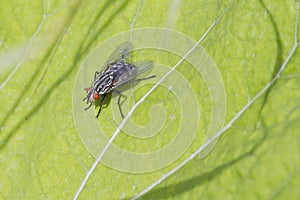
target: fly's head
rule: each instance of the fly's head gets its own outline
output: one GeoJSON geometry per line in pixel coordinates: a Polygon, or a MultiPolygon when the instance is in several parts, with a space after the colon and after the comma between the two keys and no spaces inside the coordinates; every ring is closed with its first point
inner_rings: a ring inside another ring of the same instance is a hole
{"type": "Polygon", "coordinates": [[[100,94],[94,89],[96,88],[85,88],[84,91],[85,89],[87,96],[82,100],[84,101],[86,100],[88,105],[89,102],[90,104],[89,106],[85,108],[85,110],[89,109],[93,103],[95,101],[99,100],[100,96],[100,94]]]}

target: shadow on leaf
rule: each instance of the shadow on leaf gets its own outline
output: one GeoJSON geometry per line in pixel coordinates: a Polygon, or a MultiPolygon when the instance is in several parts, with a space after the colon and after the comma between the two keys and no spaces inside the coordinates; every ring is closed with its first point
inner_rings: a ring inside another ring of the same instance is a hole
{"type": "MultiPolygon", "coordinates": [[[[73,63],[68,69],[67,71],[60,76],[55,83],[50,86],[43,97],[41,97],[39,102],[27,113],[25,117],[20,120],[7,134],[1,142],[0,147],[1,151],[9,142],[26,121],[36,114],[39,109],[47,102],[49,101],[49,96],[57,89],[59,85],[75,72],[78,70],[79,64],[87,53],[94,47],[93,44],[96,38],[98,38],[100,34],[111,22],[126,6],[129,2],[126,0],[116,7],[115,11],[111,14],[109,18],[101,27],[95,28],[95,25],[99,22],[100,18],[104,12],[106,10],[115,2],[107,0],[104,5],[94,19],[90,26],[84,39],[79,46],[77,51],[75,54],[75,59],[73,63]],[[92,37],[90,35],[93,33],[92,37]]],[[[67,17],[65,26],[61,31],[61,35],[58,36],[62,37],[57,39],[60,41],[55,41],[51,48],[57,45],[59,45],[70,26],[79,9],[82,2],[78,0],[71,13],[67,17]]],[[[21,103],[22,97],[23,92],[21,92],[20,98],[13,104],[12,108],[8,114],[0,124],[4,126],[8,119],[12,116],[15,109],[21,103]]],[[[45,59],[41,62],[44,63],[48,60],[48,58],[52,53],[53,49],[50,49],[45,59]]],[[[30,81],[25,87],[23,91],[25,91],[31,87],[33,81],[30,81]]],[[[37,76],[39,71],[38,69],[30,80],[34,80],[37,76]]],[[[55,51],[59,48],[54,48],[55,51]]],[[[54,51],[54,56],[56,54],[54,51]]]]}

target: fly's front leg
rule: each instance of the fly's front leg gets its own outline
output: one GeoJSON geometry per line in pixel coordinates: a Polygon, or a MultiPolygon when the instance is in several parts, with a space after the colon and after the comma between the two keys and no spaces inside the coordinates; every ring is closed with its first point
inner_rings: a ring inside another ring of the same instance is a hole
{"type": "Polygon", "coordinates": [[[107,94],[104,94],[103,97],[100,102],[100,107],[96,116],[96,118],[98,118],[102,108],[102,106],[106,99],[107,94]]]}
{"type": "Polygon", "coordinates": [[[124,96],[125,98],[127,97],[120,92],[121,91],[114,90],[112,91],[118,94],[119,94],[118,101],[118,105],[120,113],[122,118],[124,118],[124,115],[121,108],[121,104],[120,99],[121,101],[121,96],[124,96]]]}
{"type": "Polygon", "coordinates": [[[94,81],[95,81],[97,77],[100,73],[99,71],[96,71],[94,75],[94,81]]]}

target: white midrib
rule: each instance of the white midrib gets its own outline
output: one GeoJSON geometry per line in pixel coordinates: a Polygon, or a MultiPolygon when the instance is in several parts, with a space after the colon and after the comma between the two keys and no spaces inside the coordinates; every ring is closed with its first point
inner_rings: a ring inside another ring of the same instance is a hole
{"type": "MultiPolygon", "coordinates": [[[[160,178],[134,197],[131,199],[136,199],[142,196],[152,190],[152,189],[181,168],[194,158],[207,147],[207,146],[218,138],[234,124],[244,113],[247,110],[254,104],[256,100],[264,94],[280,77],[282,72],[283,72],[291,58],[294,54],[299,45],[297,37],[297,33],[298,13],[298,3],[297,5],[297,16],[295,26],[294,44],[284,62],[273,79],[269,82],[251,99],[248,102],[225,126],[212,137],[205,142],[201,147],[185,160],[160,178]]],[[[163,81],[166,78],[188,57],[201,42],[205,39],[208,34],[215,26],[221,19],[225,13],[227,8],[224,13],[216,20],[214,21],[205,33],[198,41],[176,64],[171,70],[167,73],[146,93],[131,109],[116,130],[110,139],[107,144],[99,155],[86,175],[75,195],[73,199],[77,199],[96,167],[101,160],[103,156],[126,123],[135,110],[163,81]]]]}
{"type": "Polygon", "coordinates": [[[163,175],[162,176],[161,178],[154,182],[141,192],[139,193],[130,200],[133,200],[138,199],[150,191],[156,186],[160,184],[162,182],[168,177],[175,173],[181,168],[187,164],[187,163],[193,159],[206,148],[209,144],[213,142],[217,139],[235,123],[245,112],[247,110],[254,104],[256,100],[264,94],[270,87],[274,85],[276,81],[280,78],[282,73],[285,69],[290,60],[294,54],[297,48],[299,47],[300,43],[297,38],[298,32],[298,20],[299,4],[297,4],[297,8],[295,24],[294,43],[287,57],[282,65],[272,80],[265,85],[252,99],[248,101],[248,102],[230,121],[219,131],[212,137],[209,139],[196,151],[185,160],[167,173],[163,175]]]}
{"type": "Polygon", "coordinates": [[[227,11],[230,7],[228,7],[210,26],[204,34],[190,50],[177,62],[175,66],[174,66],[148,91],[136,104],[134,104],[130,111],[128,113],[118,127],[104,148],[98,156],[97,158],[90,169],[87,173],[85,177],[75,195],[73,199],[76,200],[79,196],[90,177],[93,172],[112,143],[126,123],[137,107],[162,83],[163,79],[164,80],[185,60],[197,47],[206,37],[215,26],[219,23],[223,16],[227,11]]]}

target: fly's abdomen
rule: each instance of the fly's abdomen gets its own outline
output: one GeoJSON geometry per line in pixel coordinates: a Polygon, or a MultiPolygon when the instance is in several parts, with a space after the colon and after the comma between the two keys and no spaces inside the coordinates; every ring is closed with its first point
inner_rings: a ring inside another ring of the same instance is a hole
{"type": "Polygon", "coordinates": [[[118,85],[119,86],[124,84],[128,82],[133,79],[136,75],[135,66],[132,64],[125,62],[121,62],[123,63],[118,63],[118,70],[116,72],[116,76],[114,81],[114,85],[118,85]]]}

